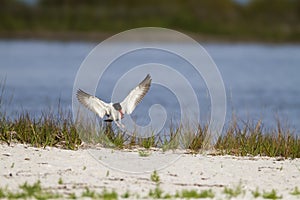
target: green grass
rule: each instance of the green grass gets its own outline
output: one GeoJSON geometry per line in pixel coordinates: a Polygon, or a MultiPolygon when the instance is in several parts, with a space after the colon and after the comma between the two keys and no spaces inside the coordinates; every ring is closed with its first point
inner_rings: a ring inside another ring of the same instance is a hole
{"type": "Polygon", "coordinates": [[[235,187],[236,188],[231,188],[225,187],[223,191],[224,194],[226,194],[226,196],[230,198],[239,196],[240,195],[244,195],[245,193],[246,192],[242,189],[242,185],[240,182],[240,184],[235,187]]]}
{"type": "Polygon", "coordinates": [[[85,190],[82,194],[81,197],[85,197],[93,199],[98,199],[109,200],[113,200],[118,199],[118,194],[114,191],[109,192],[105,187],[102,191],[102,193],[98,193],[92,190],[90,190],[87,186],[85,190]]]}
{"type": "MultiPolygon", "coordinates": [[[[276,191],[277,190],[273,189],[269,192],[265,191],[262,192],[264,193],[260,193],[258,188],[256,188],[256,190],[251,192],[253,196],[254,197],[256,198],[261,197],[265,199],[281,199],[283,198],[282,195],[279,196],[276,191]]],[[[296,191],[297,186],[294,191],[292,192],[296,191]]],[[[289,194],[293,195],[292,193],[289,194]]]]}
{"type": "MultiPolygon", "coordinates": [[[[214,147],[220,154],[225,154],[239,156],[263,156],[293,158],[300,158],[300,137],[288,128],[282,127],[281,122],[277,120],[277,127],[271,130],[267,130],[262,127],[262,121],[257,121],[256,123],[248,122],[241,125],[234,118],[230,125],[218,139],[214,147]]],[[[0,141],[10,144],[15,142],[20,143],[29,144],[36,147],[44,147],[49,146],[67,149],[76,150],[82,142],[81,137],[75,125],[69,112],[47,113],[43,113],[40,117],[36,118],[31,117],[29,113],[20,114],[16,119],[9,119],[4,113],[0,111],[0,141]]],[[[137,146],[145,148],[156,147],[160,148],[164,151],[179,148],[179,141],[186,143],[185,148],[190,150],[195,153],[200,152],[205,145],[205,139],[207,135],[207,125],[199,126],[197,134],[184,133],[179,129],[176,130],[170,129],[169,138],[164,135],[158,135],[141,139],[133,135],[127,135],[109,127],[103,127],[102,136],[92,140],[106,147],[116,149],[137,147],[137,146]]],[[[139,155],[143,157],[149,155],[147,151],[139,151],[139,155]]]]}
{"type": "MultiPolygon", "coordinates": [[[[146,138],[140,138],[135,135],[139,134],[127,135],[116,128],[110,123],[99,126],[98,135],[94,134],[90,128],[81,129],[73,122],[71,112],[63,110],[58,106],[57,111],[42,112],[39,117],[33,117],[25,110],[12,119],[6,115],[4,103],[4,90],[0,83],[0,141],[7,143],[9,145],[12,143],[20,143],[29,144],[36,147],[44,147],[48,146],[61,148],[75,150],[84,142],[93,145],[99,144],[105,147],[116,149],[141,147],[147,149],[154,147],[161,148],[163,151],[172,150],[183,147],[190,150],[194,153],[200,152],[208,146],[209,141],[205,141],[208,135],[208,124],[198,125],[198,130],[196,134],[191,132],[188,124],[176,126],[172,125],[167,133],[159,134],[146,138]]],[[[225,127],[227,127],[217,141],[213,148],[217,150],[218,154],[226,154],[238,156],[263,156],[293,158],[300,158],[300,136],[295,133],[288,127],[283,125],[280,120],[276,119],[276,126],[272,129],[264,129],[262,120],[242,122],[238,121],[234,116],[225,127]]],[[[149,156],[148,151],[138,151],[141,157],[149,156]]]]}
{"type": "Polygon", "coordinates": [[[251,192],[253,196],[253,197],[257,198],[261,196],[261,194],[258,189],[257,187],[256,190],[251,192]]]}
{"type": "Polygon", "coordinates": [[[59,186],[60,185],[63,184],[63,181],[61,177],[60,177],[58,181],[59,186]]]}
{"type": "Polygon", "coordinates": [[[81,141],[77,133],[76,128],[71,119],[71,115],[64,115],[59,116],[51,114],[52,113],[47,114],[43,113],[41,117],[37,118],[37,119],[30,116],[28,112],[24,114],[20,114],[16,119],[12,120],[2,117],[0,126],[0,140],[5,142],[9,144],[13,142],[26,143],[36,147],[54,146],[72,150],[77,149],[81,142],[81,141]]]}
{"type": "Polygon", "coordinates": [[[264,191],[262,195],[263,198],[266,199],[282,199],[282,195],[278,196],[276,190],[273,189],[269,192],[264,191]]]}
{"type": "Polygon", "coordinates": [[[71,193],[67,195],[60,194],[47,191],[48,190],[44,188],[43,189],[39,180],[31,185],[26,182],[23,184],[19,186],[20,191],[11,191],[6,188],[0,188],[0,198],[3,199],[36,199],[40,200],[53,199],[72,199],[89,198],[94,199],[113,200],[118,199],[118,195],[114,190],[110,191],[104,188],[102,192],[98,193],[86,187],[84,191],[82,192],[81,196],[77,196],[73,193],[71,193]]]}
{"type": "Polygon", "coordinates": [[[207,190],[205,190],[198,192],[198,191],[193,189],[191,190],[185,190],[185,189],[180,192],[178,192],[175,194],[175,198],[186,199],[191,199],[208,198],[214,198],[215,196],[215,195],[211,189],[207,190]]]}
{"type": "Polygon", "coordinates": [[[158,184],[160,182],[160,178],[156,170],[154,170],[152,174],[150,176],[150,180],[158,184]]]}
{"type": "Polygon", "coordinates": [[[292,195],[296,196],[300,196],[300,191],[298,187],[295,187],[293,191],[289,193],[292,195]]]}
{"type": "Polygon", "coordinates": [[[150,151],[140,150],[138,152],[140,157],[147,157],[151,155],[151,152],[150,151]]]}
{"type": "MultiPolygon", "coordinates": [[[[113,200],[118,199],[119,196],[125,199],[132,199],[134,198],[141,199],[139,194],[132,193],[128,190],[120,196],[115,190],[110,190],[110,191],[105,188],[100,192],[98,192],[87,187],[78,196],[74,193],[67,193],[61,194],[56,192],[52,192],[48,189],[42,187],[40,181],[36,181],[35,183],[31,184],[25,183],[20,185],[18,190],[12,191],[6,188],[0,188],[0,199],[38,199],[42,200],[51,199],[79,199],[83,198],[94,199],[113,200]]],[[[184,189],[173,194],[167,193],[161,188],[159,183],[156,182],[155,187],[149,190],[148,194],[142,198],[149,199],[202,199],[215,198],[215,193],[212,189],[204,190],[189,189],[191,190],[184,189]]],[[[241,183],[238,186],[232,189],[225,187],[223,192],[228,199],[237,198],[237,199],[247,192],[241,188],[241,183]]],[[[251,192],[254,198],[261,197],[265,199],[283,199],[282,195],[278,195],[274,189],[269,192],[263,191],[263,193],[259,192],[258,187],[256,190],[251,192]]],[[[295,187],[295,189],[289,194],[295,196],[300,195],[299,187],[295,187]]]]}
{"type": "Polygon", "coordinates": [[[148,196],[154,199],[159,199],[163,198],[163,190],[158,186],[160,185],[157,185],[154,190],[150,190],[148,195],[150,195],[148,196]]]}
{"type": "Polygon", "coordinates": [[[127,191],[125,193],[121,195],[121,197],[126,199],[130,197],[130,193],[131,192],[127,191]]]}
{"type": "Polygon", "coordinates": [[[84,192],[82,193],[81,197],[97,198],[96,197],[96,192],[95,191],[91,191],[88,187],[86,187],[84,192]]]}
{"type": "Polygon", "coordinates": [[[222,136],[220,136],[214,148],[220,150],[222,154],[227,154],[239,156],[248,156],[246,155],[255,156],[259,155],[262,156],[276,157],[295,158],[300,158],[300,137],[295,134],[288,128],[284,128],[279,120],[277,120],[277,127],[272,130],[267,130],[262,127],[262,121],[260,120],[254,124],[251,122],[247,122],[241,127],[234,118],[229,127],[222,136]]]}
{"type": "Polygon", "coordinates": [[[179,192],[177,190],[176,194],[172,195],[173,194],[165,193],[160,187],[158,183],[155,188],[153,190],[151,189],[149,190],[148,197],[144,197],[146,198],[150,197],[154,199],[175,199],[173,198],[180,199],[197,199],[214,198],[215,196],[214,192],[211,189],[207,190],[198,191],[194,189],[190,190],[183,189],[183,190],[179,192]]]}
{"type": "Polygon", "coordinates": [[[14,191],[14,192],[7,190],[9,189],[4,189],[0,188],[0,198],[15,199],[37,199],[41,200],[52,199],[58,199],[62,197],[61,195],[47,191],[43,189],[42,189],[40,181],[37,181],[31,185],[26,182],[23,184],[19,186],[20,191],[14,191]]]}

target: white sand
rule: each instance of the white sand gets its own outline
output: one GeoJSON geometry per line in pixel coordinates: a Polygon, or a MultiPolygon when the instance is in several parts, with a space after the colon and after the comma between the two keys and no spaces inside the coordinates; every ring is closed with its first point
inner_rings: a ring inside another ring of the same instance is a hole
{"type": "Polygon", "coordinates": [[[289,193],[297,186],[300,190],[300,159],[287,159],[283,160],[274,158],[260,157],[207,156],[203,155],[182,154],[179,159],[177,154],[171,152],[165,153],[157,151],[153,151],[149,157],[141,157],[137,151],[132,152],[107,149],[100,149],[91,155],[91,151],[84,149],[73,151],[47,147],[46,149],[29,147],[25,145],[17,144],[10,146],[1,143],[0,148],[0,187],[6,187],[15,192],[19,185],[25,182],[33,183],[40,179],[42,187],[65,195],[75,192],[79,197],[86,187],[101,193],[104,187],[109,190],[114,189],[120,195],[124,194],[127,190],[132,194],[139,194],[140,197],[148,196],[149,190],[155,188],[156,184],[150,180],[151,173],[142,173],[142,171],[149,171],[165,166],[165,168],[157,171],[161,181],[160,187],[166,193],[173,194],[184,189],[196,189],[200,191],[210,189],[216,194],[215,199],[222,199],[226,197],[223,191],[225,187],[235,188],[240,184],[245,192],[234,199],[254,199],[251,192],[258,188],[260,192],[267,191],[275,189],[278,195],[282,195],[284,199],[298,199],[300,198],[289,193]],[[141,173],[135,174],[112,169],[111,167],[127,171],[137,171],[141,173]],[[63,184],[57,184],[60,178],[63,180],[63,184]],[[150,163],[153,163],[153,169],[150,163]],[[100,158],[100,162],[96,161],[100,158]],[[131,166],[133,170],[129,170],[131,166]],[[134,166],[140,164],[140,166],[134,166]]]}

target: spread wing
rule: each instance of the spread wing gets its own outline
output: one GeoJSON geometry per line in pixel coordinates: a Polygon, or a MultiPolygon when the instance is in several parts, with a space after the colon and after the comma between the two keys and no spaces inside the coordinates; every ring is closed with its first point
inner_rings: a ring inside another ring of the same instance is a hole
{"type": "Polygon", "coordinates": [[[79,102],[87,108],[98,115],[102,118],[107,114],[109,115],[109,104],[108,104],[104,102],[98,98],[87,93],[80,89],[79,88],[76,95],[79,102]]]}
{"type": "Polygon", "coordinates": [[[121,105],[123,113],[131,114],[139,103],[140,103],[146,94],[149,90],[151,83],[152,80],[150,75],[148,74],[142,82],[132,90],[131,91],[125,99],[121,103],[121,105]]]}

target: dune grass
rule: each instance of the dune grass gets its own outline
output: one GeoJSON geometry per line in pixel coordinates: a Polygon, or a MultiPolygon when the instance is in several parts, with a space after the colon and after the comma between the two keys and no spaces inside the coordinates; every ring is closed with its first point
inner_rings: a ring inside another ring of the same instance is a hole
{"type": "MultiPolygon", "coordinates": [[[[213,147],[218,154],[226,154],[238,156],[263,156],[293,158],[300,158],[300,137],[295,134],[288,128],[283,128],[280,121],[277,119],[277,127],[271,130],[264,129],[261,121],[244,123],[241,125],[234,117],[228,127],[218,139],[216,143],[213,147]]],[[[20,143],[29,144],[36,147],[44,147],[48,146],[74,150],[78,148],[83,143],[73,120],[70,112],[44,113],[38,118],[31,117],[29,113],[23,113],[13,120],[7,117],[5,113],[0,112],[0,141],[7,143],[8,145],[12,143],[20,143]]],[[[170,129],[169,137],[162,135],[158,135],[147,138],[139,138],[134,135],[126,135],[116,128],[112,128],[111,124],[101,127],[101,131],[106,138],[101,138],[96,142],[106,147],[119,148],[132,148],[141,147],[145,149],[156,147],[166,150],[179,148],[179,140],[190,140],[184,148],[190,150],[196,153],[202,150],[207,133],[208,124],[198,126],[197,134],[185,133],[180,130],[180,127],[176,129],[170,129]]],[[[142,151],[141,156],[145,156],[142,151]]]]}
{"type": "Polygon", "coordinates": [[[16,119],[12,120],[8,119],[4,115],[0,113],[0,140],[10,144],[13,142],[24,143],[29,144],[33,146],[40,147],[51,146],[60,147],[68,149],[75,149],[82,143],[77,133],[75,125],[73,124],[70,115],[65,116],[61,115],[60,116],[56,116],[52,114],[48,114],[44,113],[41,117],[37,118],[32,118],[28,113],[20,114],[16,119]]]}
{"type": "Polygon", "coordinates": [[[227,154],[241,156],[253,155],[253,156],[257,155],[275,157],[296,158],[300,158],[300,138],[288,128],[283,128],[282,123],[277,119],[276,121],[277,127],[271,130],[264,129],[262,125],[263,124],[261,120],[257,121],[255,124],[251,122],[244,123],[242,127],[239,126],[236,120],[234,120],[229,127],[222,136],[220,136],[215,146],[216,149],[220,150],[223,154],[227,154]]]}
{"type": "MultiPolygon", "coordinates": [[[[100,135],[91,134],[89,129],[78,129],[78,124],[72,120],[72,115],[71,111],[65,111],[58,106],[57,112],[50,111],[42,112],[39,117],[32,117],[29,113],[25,111],[19,114],[16,118],[12,119],[7,116],[3,102],[4,96],[4,87],[0,87],[0,141],[8,144],[17,143],[29,144],[36,147],[44,147],[48,146],[74,150],[81,146],[83,142],[87,143],[91,140],[94,144],[110,148],[135,148],[137,147],[145,149],[140,151],[139,156],[149,156],[148,152],[150,148],[160,148],[164,151],[182,148],[190,150],[194,153],[202,151],[207,145],[208,128],[209,124],[198,124],[198,131],[195,133],[190,133],[188,125],[181,124],[180,126],[170,126],[168,133],[159,134],[146,138],[137,137],[138,134],[128,135],[124,133],[110,123],[102,124],[97,130],[100,135]],[[83,131],[83,134],[78,131],[83,131]]],[[[282,125],[281,121],[277,119],[275,128],[271,129],[267,129],[263,127],[261,119],[254,123],[253,121],[241,122],[237,120],[237,117],[232,117],[231,121],[224,127],[227,127],[217,141],[211,148],[215,149],[216,154],[226,154],[238,156],[263,156],[293,158],[300,158],[300,137],[289,128],[282,125]]],[[[5,85],[5,83],[1,83],[0,85],[5,85]]],[[[95,126],[93,122],[92,126],[95,126]]]]}

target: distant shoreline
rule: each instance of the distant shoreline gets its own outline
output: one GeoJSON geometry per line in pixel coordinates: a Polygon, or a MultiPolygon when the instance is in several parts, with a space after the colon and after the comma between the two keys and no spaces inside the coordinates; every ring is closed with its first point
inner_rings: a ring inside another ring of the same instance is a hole
{"type": "MultiPolygon", "coordinates": [[[[9,31],[0,31],[0,40],[40,40],[57,41],[68,42],[72,41],[93,42],[100,42],[114,35],[122,32],[113,31],[109,32],[101,31],[81,32],[77,31],[73,32],[69,31],[17,31],[13,32],[9,31]]],[[[222,43],[249,43],[282,44],[300,44],[300,41],[280,40],[273,40],[275,39],[266,40],[250,37],[221,36],[207,35],[201,34],[188,32],[182,31],[182,32],[187,35],[199,42],[222,43]]],[[[153,41],[153,38],[147,38],[147,39],[137,36],[132,37],[138,41],[153,41]]],[[[168,42],[181,42],[176,38],[168,38],[168,42]]]]}

